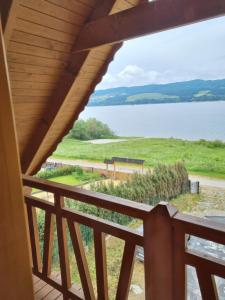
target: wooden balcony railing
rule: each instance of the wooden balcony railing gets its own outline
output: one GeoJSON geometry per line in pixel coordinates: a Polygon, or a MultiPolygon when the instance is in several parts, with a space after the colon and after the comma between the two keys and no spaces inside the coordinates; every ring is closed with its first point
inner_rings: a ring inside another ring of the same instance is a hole
{"type": "Polygon", "coordinates": [[[121,266],[115,300],[123,300],[128,299],[136,246],[142,246],[144,250],[145,292],[145,299],[160,300],[185,300],[187,287],[186,272],[186,265],[195,267],[203,300],[215,300],[219,298],[214,276],[225,278],[225,261],[215,258],[200,251],[188,249],[186,237],[191,235],[217,243],[225,245],[225,226],[208,220],[181,214],[173,207],[162,202],[154,208],[147,205],[64,185],[37,179],[29,176],[23,176],[24,186],[52,193],[54,197],[54,202],[43,200],[30,195],[25,195],[28,217],[33,264],[33,273],[40,278],[45,281],[63,294],[64,299],[70,299],[105,300],[109,299],[108,290],[105,238],[109,234],[125,241],[124,251],[121,266]],[[72,199],[69,201],[79,201],[143,220],[143,235],[126,227],[86,214],[66,208],[63,203],[65,198],[72,199]],[[95,295],[82,241],[79,224],[85,225],[93,229],[95,253],[97,297],[95,295]],[[82,290],[77,290],[72,287],[68,254],[66,227],[68,228],[81,281],[82,290]],[[58,244],[61,278],[58,282],[51,277],[51,261],[53,248],[54,228],[54,218],[56,222],[58,244]],[[45,210],[45,221],[43,251],[43,259],[41,259],[36,209],[45,210]]]}

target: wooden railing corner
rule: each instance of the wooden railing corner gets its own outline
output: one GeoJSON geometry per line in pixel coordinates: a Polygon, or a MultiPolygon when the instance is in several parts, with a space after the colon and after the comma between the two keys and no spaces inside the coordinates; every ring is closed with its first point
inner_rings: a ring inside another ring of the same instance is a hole
{"type": "Polygon", "coordinates": [[[170,205],[166,202],[161,202],[156,206],[155,206],[149,214],[149,216],[144,219],[144,253],[145,259],[144,261],[145,269],[146,299],[163,300],[161,299],[173,300],[173,277],[170,275],[173,274],[173,256],[174,252],[172,220],[173,216],[178,212],[176,208],[170,205]]]}

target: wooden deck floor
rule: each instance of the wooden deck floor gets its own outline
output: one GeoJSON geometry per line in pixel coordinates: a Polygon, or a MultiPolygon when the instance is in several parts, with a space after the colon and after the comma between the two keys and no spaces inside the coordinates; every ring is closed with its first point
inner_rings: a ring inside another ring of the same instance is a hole
{"type": "MultiPolygon", "coordinates": [[[[34,291],[34,299],[37,300],[42,300],[40,299],[49,300],[63,300],[63,295],[59,291],[55,289],[44,281],[37,277],[38,276],[33,275],[34,291]]],[[[72,292],[73,290],[75,291],[76,290],[82,299],[84,296],[82,289],[78,285],[74,284],[73,284],[71,288],[72,292]]],[[[59,273],[53,273],[52,276],[53,279],[57,281],[59,281],[61,276],[60,275],[59,273]]]]}
{"type": "Polygon", "coordinates": [[[63,297],[61,293],[37,277],[33,275],[34,289],[35,296],[35,300],[42,300],[40,299],[49,300],[63,300],[63,297]]]}

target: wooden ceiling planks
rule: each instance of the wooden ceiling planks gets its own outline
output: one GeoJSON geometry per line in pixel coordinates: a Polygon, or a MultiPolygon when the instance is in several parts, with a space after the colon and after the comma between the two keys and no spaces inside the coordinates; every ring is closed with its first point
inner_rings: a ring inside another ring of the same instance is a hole
{"type": "MultiPolygon", "coordinates": [[[[65,71],[65,75],[67,78],[66,83],[60,80],[57,90],[56,90],[52,100],[54,103],[55,112],[49,109],[47,114],[45,114],[45,121],[48,125],[48,129],[44,124],[39,124],[40,131],[37,137],[36,146],[34,143],[28,146],[31,150],[29,154],[22,157],[22,166],[24,166],[24,172],[31,174],[35,173],[40,167],[40,162],[43,162],[54,150],[59,142],[72,126],[73,122],[85,105],[96,84],[96,78],[100,79],[104,73],[98,71],[104,66],[109,63],[108,57],[112,58],[110,54],[112,53],[113,47],[107,46],[97,52],[97,50],[93,50],[94,55],[89,52],[83,55],[73,55],[67,68],[65,71]],[[88,72],[92,74],[88,79],[79,80],[80,74],[88,72]],[[74,94],[79,95],[79,100],[75,103],[72,99],[74,94]],[[55,128],[60,127],[62,129],[56,132],[55,128]],[[79,105],[81,101],[83,105],[81,109],[79,105]],[[93,82],[95,83],[93,87],[93,82]],[[74,103],[78,106],[76,107],[74,103]]],[[[119,1],[111,1],[111,5],[115,4],[114,10],[107,5],[105,13],[102,10],[102,6],[98,7],[103,15],[107,15],[107,14],[116,10],[119,1]]],[[[96,11],[92,15],[96,15],[96,11]]],[[[109,1],[104,1],[108,4],[109,1]]]]}
{"type": "Polygon", "coordinates": [[[67,61],[69,57],[69,53],[65,52],[61,52],[43,48],[26,44],[20,43],[22,42],[10,41],[8,48],[8,51],[14,53],[22,54],[40,57],[43,58],[47,58],[51,60],[56,60],[65,62],[67,61]]]}
{"type": "Polygon", "coordinates": [[[52,39],[49,39],[38,36],[31,34],[23,32],[21,32],[16,29],[12,32],[12,34],[10,40],[13,41],[23,44],[28,45],[35,46],[39,49],[46,49],[58,52],[67,53],[69,53],[71,49],[72,48],[68,46],[68,44],[61,43],[52,39]]]}
{"type": "MultiPolygon", "coordinates": [[[[13,98],[15,105],[16,126],[17,124],[20,155],[30,150],[26,147],[28,142],[36,133],[39,124],[42,120],[59,80],[64,80],[62,74],[67,62],[69,58],[69,53],[83,22],[85,21],[96,0],[85,1],[64,1],[67,5],[71,2],[72,10],[70,10],[68,6],[63,8],[57,1],[35,0],[22,0],[18,1],[13,1],[11,9],[7,8],[9,17],[8,21],[11,25],[13,17],[13,26],[10,26],[12,32],[8,31],[4,33],[7,40],[7,56],[10,74],[13,98]]],[[[6,21],[5,29],[9,27],[6,21]]]]}
{"type": "MultiPolygon", "coordinates": [[[[85,20],[87,16],[87,13],[90,8],[91,7],[85,6],[83,9],[83,17],[81,14],[81,10],[77,11],[79,12],[74,12],[69,9],[65,9],[61,6],[52,2],[44,0],[22,0],[21,5],[22,7],[26,7],[38,12],[40,12],[46,15],[51,16],[60,20],[63,20],[68,23],[80,26],[85,20]]],[[[64,0],[61,1],[64,2],[64,0]]]]}

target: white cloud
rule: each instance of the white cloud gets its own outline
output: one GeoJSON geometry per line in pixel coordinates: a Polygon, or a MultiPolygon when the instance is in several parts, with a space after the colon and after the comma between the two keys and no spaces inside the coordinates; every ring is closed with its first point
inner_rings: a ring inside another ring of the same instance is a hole
{"type": "Polygon", "coordinates": [[[173,70],[158,71],[154,70],[147,71],[140,67],[136,65],[128,65],[118,73],[114,75],[114,74],[107,73],[103,78],[102,82],[97,86],[97,89],[105,89],[119,87],[139,86],[143,85],[152,84],[162,84],[182,81],[186,81],[196,79],[203,79],[207,80],[214,79],[220,79],[225,77],[225,73],[218,72],[218,69],[214,70],[207,70],[207,67],[200,67],[196,68],[196,71],[194,66],[192,66],[192,70],[187,70],[189,69],[183,70],[178,68],[173,70]]]}
{"type": "Polygon", "coordinates": [[[107,73],[103,78],[102,82],[98,85],[97,89],[102,89],[118,87],[125,86],[134,86],[150,84],[159,84],[172,82],[192,79],[187,76],[183,76],[183,78],[178,77],[173,71],[168,70],[163,72],[159,72],[154,70],[146,71],[142,68],[136,65],[127,65],[126,67],[117,74],[113,75],[114,74],[107,73]]]}
{"type": "Polygon", "coordinates": [[[224,29],[225,23],[225,17],[221,17],[215,19],[158,33],[158,34],[142,37],[125,42],[123,46],[117,53],[114,60],[110,65],[107,74],[97,88],[109,88],[123,86],[141,85],[159,83],[166,83],[190,80],[195,79],[214,79],[225,78],[225,70],[224,66],[225,62],[224,50],[225,44],[225,33],[224,29]]]}

